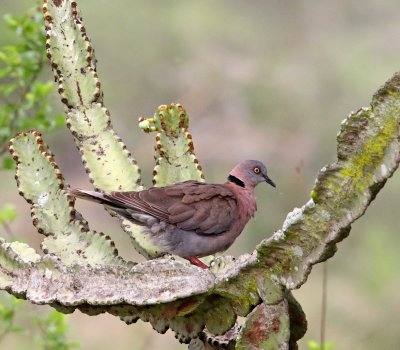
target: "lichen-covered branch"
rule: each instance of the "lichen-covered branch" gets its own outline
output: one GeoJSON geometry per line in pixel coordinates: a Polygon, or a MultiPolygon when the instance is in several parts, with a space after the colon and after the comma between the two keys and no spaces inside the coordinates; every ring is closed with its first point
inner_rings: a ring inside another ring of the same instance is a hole
{"type": "MultiPolygon", "coordinates": [[[[107,311],[104,306],[122,305],[142,306],[166,303],[176,300],[178,296],[188,297],[205,293],[214,286],[214,277],[211,273],[197,269],[187,264],[167,259],[156,261],[150,261],[139,264],[111,265],[110,264],[91,266],[81,262],[77,262],[68,266],[57,257],[49,254],[42,257],[26,244],[18,242],[8,243],[1,239],[0,244],[1,277],[0,282],[1,289],[10,289],[14,294],[25,295],[27,299],[39,304],[58,303],[62,306],[76,308],[93,305],[93,311],[97,306],[103,307],[102,312],[107,311]],[[202,281],[195,286],[187,287],[194,272],[202,281]],[[116,285],[121,292],[116,292],[116,285]]],[[[180,309],[181,315],[190,309],[189,303],[185,309],[180,309]]]]}
{"type": "MultiPolygon", "coordinates": [[[[113,244],[102,235],[89,231],[88,224],[73,208],[73,204],[63,190],[65,184],[52,155],[36,132],[24,133],[12,140],[10,148],[18,165],[17,174],[19,190],[31,206],[35,226],[46,236],[42,245],[46,254],[42,257],[25,244],[0,242],[0,288],[39,304],[49,304],[67,313],[77,309],[92,315],[105,311],[123,318],[126,323],[140,319],[150,322],[158,332],[173,329],[181,341],[190,342],[192,350],[202,348],[208,339],[216,349],[219,342],[238,348],[295,348],[297,339],[303,336],[306,326],[304,314],[290,292],[305,282],[313,265],[334,255],[337,243],[349,234],[351,224],[365,212],[369,204],[397,168],[400,160],[399,128],[400,116],[400,75],[396,74],[374,96],[370,106],[351,114],[342,124],[338,138],[338,160],[320,170],[309,201],[301,208],[295,208],[287,217],[281,229],[260,243],[253,252],[234,259],[226,255],[215,259],[210,269],[205,271],[170,258],[164,258],[139,264],[128,263],[116,256],[113,244]],[[234,326],[237,316],[248,316],[243,328],[234,326]]],[[[104,191],[138,189],[140,178],[138,167],[111,128],[109,116],[102,104],[102,96],[95,69],[92,48],[74,2],[67,0],[44,0],[44,7],[47,29],[47,47],[62,99],[67,106],[69,125],[95,187],[104,191]]],[[[176,105],[169,105],[166,110],[158,110],[155,118],[140,121],[145,131],[157,131],[156,144],[157,167],[153,177],[157,185],[190,178],[202,179],[202,172],[193,153],[193,140],[187,130],[186,114],[176,105]],[[179,159],[183,161],[185,170],[179,178],[179,159]]],[[[147,246],[146,239],[136,227],[125,220],[122,224],[135,240],[135,247],[145,255],[152,258],[152,247],[147,246]]]]}
{"type": "Polygon", "coordinates": [[[289,319],[288,304],[286,300],[282,300],[279,304],[273,305],[259,304],[248,316],[246,322],[237,340],[236,349],[241,350],[274,349],[288,349],[290,334],[289,319]]]}
{"type": "MultiPolygon", "coordinates": [[[[309,201],[301,208],[295,208],[287,217],[281,229],[270,238],[260,243],[255,252],[258,261],[249,264],[251,273],[255,274],[252,279],[239,273],[227,282],[226,292],[230,291],[233,280],[253,292],[261,287],[257,282],[259,273],[267,274],[268,285],[264,288],[268,293],[262,298],[267,302],[271,297],[271,288],[270,283],[290,289],[298,288],[306,279],[312,265],[330,257],[336,252],[336,244],[349,234],[351,224],[365,212],[369,204],[397,168],[400,160],[399,126],[400,118],[400,74],[396,73],[374,96],[370,107],[361,109],[343,120],[338,138],[338,161],[323,168],[319,173],[309,201]]],[[[273,293],[272,300],[277,297],[273,293]]]]}

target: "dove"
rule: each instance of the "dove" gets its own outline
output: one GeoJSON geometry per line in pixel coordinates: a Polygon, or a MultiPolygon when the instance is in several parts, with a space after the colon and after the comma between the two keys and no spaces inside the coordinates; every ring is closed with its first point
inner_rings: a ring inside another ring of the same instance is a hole
{"type": "Polygon", "coordinates": [[[254,189],[259,183],[265,182],[276,188],[274,182],[267,176],[267,168],[262,162],[255,160],[246,160],[235,166],[229,174],[225,183],[221,184],[209,184],[191,180],[163,187],[154,187],[140,191],[133,191],[104,193],[75,189],[69,191],[70,195],[83,199],[100,203],[132,222],[143,227],[143,233],[150,235],[150,240],[160,251],[161,255],[172,254],[179,256],[204,269],[209,267],[198,258],[225,251],[241,233],[249,220],[254,216],[257,209],[254,189]]]}

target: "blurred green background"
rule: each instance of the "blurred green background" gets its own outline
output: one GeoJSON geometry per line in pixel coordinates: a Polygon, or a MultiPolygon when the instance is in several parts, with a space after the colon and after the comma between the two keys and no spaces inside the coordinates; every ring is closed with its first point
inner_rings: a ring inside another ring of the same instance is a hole
{"type": "MultiPolygon", "coordinates": [[[[80,0],[79,5],[98,60],[98,71],[105,95],[105,104],[111,111],[114,127],[143,168],[144,183],[151,184],[154,136],[141,133],[137,126],[138,116],[151,116],[158,105],[179,100],[191,116],[190,129],[194,137],[195,150],[209,182],[222,182],[233,165],[244,159],[260,159],[266,163],[271,177],[278,185],[277,190],[261,186],[257,188],[258,214],[229,251],[233,256],[252,251],[257,243],[280,227],[287,213],[307,201],[317,172],[324,164],[335,161],[336,137],[340,123],[350,112],[368,104],[372,95],[400,66],[400,2],[393,0],[379,1],[375,0],[331,2],[312,0],[284,1],[188,0],[156,1],[134,0],[130,1],[80,0]]],[[[399,317],[400,259],[399,211],[400,176],[399,172],[391,179],[363,217],[354,224],[349,238],[339,244],[337,254],[329,261],[327,339],[335,343],[335,349],[400,349],[399,317]]],[[[142,321],[129,327],[110,314],[91,317],[76,312],[68,317],[71,340],[80,343],[82,349],[186,349],[174,339],[172,332],[160,336],[142,321]]],[[[91,188],[71,136],[64,127],[45,136],[67,181],[74,187],[91,188]]],[[[41,238],[32,225],[27,204],[18,195],[13,172],[0,171],[0,203],[13,203],[18,209],[18,219],[10,226],[14,233],[39,250],[41,238]]],[[[315,266],[305,286],[294,292],[307,314],[309,329],[299,349],[306,349],[306,339],[319,339],[319,323],[321,304],[321,266],[315,266]]],[[[140,261],[117,222],[96,205],[78,202],[77,207],[92,223],[91,228],[111,234],[122,256],[140,261]]],[[[33,0],[1,0],[0,14],[22,13],[34,4],[33,0]]],[[[0,347],[14,350],[30,348],[30,333],[6,336],[0,347]]],[[[13,38],[0,24],[0,46],[9,43],[13,38]]],[[[54,95],[55,108],[62,111],[58,96],[54,95]]],[[[35,312],[42,312],[48,307],[36,306],[35,312]]],[[[20,322],[29,324],[29,320],[20,315],[20,322]]]]}

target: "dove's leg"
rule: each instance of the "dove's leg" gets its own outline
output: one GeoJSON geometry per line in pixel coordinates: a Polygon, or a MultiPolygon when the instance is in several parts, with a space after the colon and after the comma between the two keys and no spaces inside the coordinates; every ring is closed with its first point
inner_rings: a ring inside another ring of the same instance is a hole
{"type": "Polygon", "coordinates": [[[192,258],[186,258],[190,263],[204,269],[207,269],[210,268],[199,259],[195,257],[190,257],[192,258]]]}

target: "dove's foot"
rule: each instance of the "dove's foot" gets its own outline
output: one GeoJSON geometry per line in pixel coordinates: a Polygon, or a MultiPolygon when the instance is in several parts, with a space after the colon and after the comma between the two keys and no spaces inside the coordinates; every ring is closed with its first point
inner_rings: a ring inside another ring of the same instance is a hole
{"type": "Polygon", "coordinates": [[[207,269],[210,268],[199,259],[195,257],[190,257],[192,258],[187,258],[187,259],[190,263],[199,267],[203,269],[207,269]]]}

